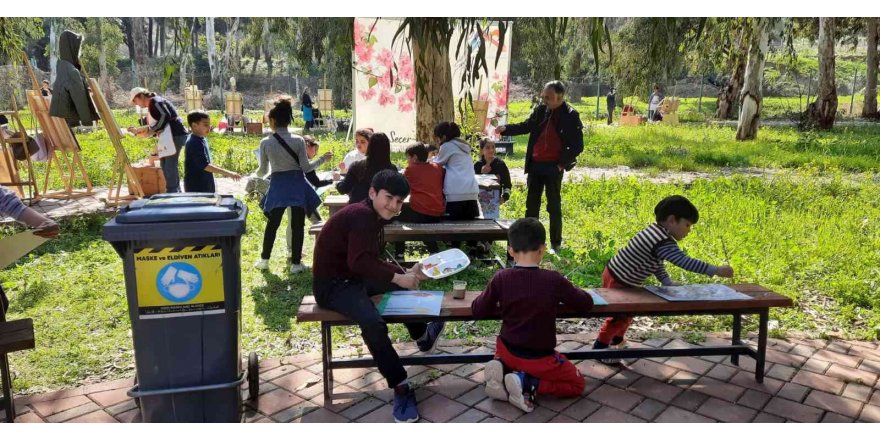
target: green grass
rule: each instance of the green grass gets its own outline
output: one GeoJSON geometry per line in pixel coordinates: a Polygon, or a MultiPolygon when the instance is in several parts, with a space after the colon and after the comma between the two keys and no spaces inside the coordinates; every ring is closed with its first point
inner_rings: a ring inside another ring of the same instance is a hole
{"type": "MultiPolygon", "coordinates": [[[[697,181],[688,185],[646,183],[631,179],[613,179],[566,185],[563,189],[566,249],[557,257],[548,257],[544,264],[570,276],[579,286],[598,286],[605,262],[634,234],[649,223],[655,202],[666,195],[678,193],[688,196],[701,210],[701,219],[682,246],[691,256],[718,264],[726,262],[721,240],[726,244],[737,283],[756,282],[795,299],[798,307],[771,312],[771,319],[779,322],[780,331],[800,330],[817,334],[838,332],[847,337],[874,338],[880,325],[880,292],[877,284],[880,255],[874,251],[880,244],[880,184],[867,179],[858,181],[840,176],[824,179],[806,173],[795,176],[785,175],[767,179],[739,177],[697,181]]],[[[11,355],[17,389],[24,392],[68,386],[90,380],[107,379],[132,374],[132,356],[121,260],[99,236],[104,218],[88,217],[62,222],[63,235],[0,273],[0,278],[11,297],[11,318],[34,318],[38,348],[11,355]]],[[[265,219],[252,201],[247,231],[242,238],[242,351],[256,351],[268,358],[319,349],[319,325],[295,323],[294,317],[301,298],[310,291],[310,274],[286,275],[283,234],[279,234],[270,273],[261,273],[251,266],[258,257],[265,219]]],[[[657,320],[673,330],[695,334],[705,331],[730,329],[729,317],[674,317],[657,320]]],[[[496,334],[498,322],[451,323],[447,336],[465,339],[496,334]]],[[[474,266],[461,274],[471,289],[479,289],[490,279],[496,268],[474,266]]],[[[502,209],[504,218],[518,218],[524,211],[525,193],[518,187],[502,209]]],[[[334,337],[339,345],[361,344],[356,328],[336,328],[334,337]]],[[[671,275],[679,282],[705,282],[709,279],[672,268],[671,275]]],[[[424,283],[423,288],[451,290],[451,280],[424,283]]],[[[405,330],[400,326],[391,326],[393,339],[405,340],[405,330]]],[[[308,236],[304,248],[310,263],[313,241],[308,236]]]]}

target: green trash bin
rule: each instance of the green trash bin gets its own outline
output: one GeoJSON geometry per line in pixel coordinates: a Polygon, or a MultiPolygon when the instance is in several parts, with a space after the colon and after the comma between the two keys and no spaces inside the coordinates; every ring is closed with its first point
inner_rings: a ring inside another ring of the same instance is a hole
{"type": "Polygon", "coordinates": [[[232,197],[203,193],[156,194],[148,199],[135,201],[103,226],[103,238],[112,244],[123,261],[136,367],[136,384],[128,393],[139,404],[143,422],[237,422],[241,420],[241,384],[247,379],[253,395],[258,387],[258,361],[255,354],[250,354],[247,374],[242,371],[240,349],[241,314],[240,239],[246,229],[247,206],[232,197]]]}

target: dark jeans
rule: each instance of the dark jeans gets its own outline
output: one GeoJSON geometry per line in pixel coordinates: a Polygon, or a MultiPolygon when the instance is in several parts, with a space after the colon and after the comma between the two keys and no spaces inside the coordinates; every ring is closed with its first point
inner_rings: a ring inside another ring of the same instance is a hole
{"type": "MultiPolygon", "coordinates": [[[[378,365],[379,372],[386,378],[389,388],[393,388],[407,378],[407,374],[389,338],[387,325],[369,297],[395,290],[403,290],[398,285],[361,279],[317,278],[312,282],[316,303],[321,307],[339,312],[354,322],[360,327],[365,344],[378,365]]],[[[421,323],[405,324],[412,339],[420,338],[426,332],[427,324],[421,323]]]]}
{"type": "MultiPolygon", "coordinates": [[[[467,201],[446,202],[446,212],[448,220],[471,220],[479,217],[480,213],[479,205],[477,200],[465,200],[467,201]]],[[[461,248],[461,241],[454,241],[449,244],[454,248],[461,248]]],[[[468,245],[475,245],[475,242],[469,242],[468,245]]]]}
{"type": "Polygon", "coordinates": [[[616,108],[612,107],[608,107],[608,109],[607,124],[610,125],[612,124],[614,109],[616,108]]]}
{"type": "Polygon", "coordinates": [[[541,197],[546,187],[547,205],[546,209],[549,215],[550,221],[549,235],[552,246],[556,247],[560,245],[562,241],[561,187],[564,172],[559,170],[557,162],[531,162],[527,181],[527,196],[525,217],[537,218],[541,205],[541,197]]]}
{"type": "MultiPolygon", "coordinates": [[[[303,243],[303,235],[305,219],[305,212],[303,208],[299,207],[291,207],[291,216],[290,220],[291,236],[291,264],[300,264],[301,260],[303,243]]],[[[278,228],[282,219],[286,209],[283,207],[272,209],[268,215],[266,227],[264,234],[261,258],[268,260],[271,255],[278,228]]]]}
{"type": "MultiPolygon", "coordinates": [[[[397,217],[396,221],[411,223],[437,223],[443,220],[443,216],[430,216],[412,210],[409,205],[404,205],[401,215],[397,217]]],[[[439,252],[439,248],[436,241],[424,241],[424,243],[430,253],[433,254],[439,252]]],[[[396,255],[400,255],[403,254],[405,250],[405,242],[396,242],[394,243],[396,255]]]]}
{"type": "Polygon", "coordinates": [[[180,192],[179,161],[179,157],[182,147],[186,144],[187,135],[182,136],[175,136],[173,139],[176,149],[176,153],[173,155],[165,157],[160,159],[160,166],[166,181],[166,193],[176,193],[180,192]]]}

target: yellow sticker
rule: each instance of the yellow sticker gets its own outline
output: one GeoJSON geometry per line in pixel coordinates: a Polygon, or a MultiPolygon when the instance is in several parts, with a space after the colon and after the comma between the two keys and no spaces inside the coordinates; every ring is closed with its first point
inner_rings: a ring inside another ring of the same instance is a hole
{"type": "Polygon", "coordinates": [[[135,274],[137,286],[138,309],[140,318],[145,319],[177,317],[189,315],[216,314],[224,312],[224,282],[222,262],[222,251],[219,246],[208,245],[158,249],[150,248],[136,249],[134,255],[135,274]]]}

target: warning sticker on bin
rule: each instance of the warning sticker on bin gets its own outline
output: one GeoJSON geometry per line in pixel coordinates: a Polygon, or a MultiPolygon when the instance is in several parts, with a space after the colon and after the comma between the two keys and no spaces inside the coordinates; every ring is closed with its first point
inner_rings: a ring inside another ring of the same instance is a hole
{"type": "Polygon", "coordinates": [[[170,318],[192,315],[215,314],[223,313],[225,296],[221,249],[216,245],[170,248],[150,248],[136,249],[134,253],[138,303],[138,311],[140,319],[170,318]]]}

